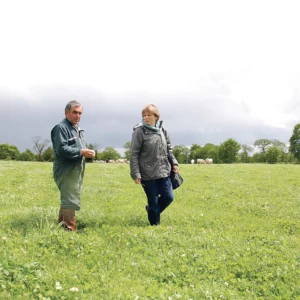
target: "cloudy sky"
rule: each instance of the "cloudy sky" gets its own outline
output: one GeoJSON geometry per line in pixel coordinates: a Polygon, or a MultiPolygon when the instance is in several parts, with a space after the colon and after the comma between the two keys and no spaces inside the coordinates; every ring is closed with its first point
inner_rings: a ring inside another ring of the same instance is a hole
{"type": "Polygon", "coordinates": [[[148,103],[156,104],[174,145],[184,145],[213,143],[217,145],[232,137],[241,144],[252,144],[259,138],[277,139],[287,144],[294,127],[300,120],[300,44],[299,34],[300,22],[298,1],[244,0],[208,1],[172,0],[82,1],[70,0],[32,1],[0,1],[0,89],[1,119],[0,144],[5,143],[13,144],[23,151],[27,148],[32,149],[32,137],[37,136],[50,139],[50,131],[64,116],[64,107],[69,100],[76,99],[82,103],[84,110],[80,126],[85,129],[87,142],[119,148],[131,139],[132,127],[141,121],[141,110],[148,103]]]}

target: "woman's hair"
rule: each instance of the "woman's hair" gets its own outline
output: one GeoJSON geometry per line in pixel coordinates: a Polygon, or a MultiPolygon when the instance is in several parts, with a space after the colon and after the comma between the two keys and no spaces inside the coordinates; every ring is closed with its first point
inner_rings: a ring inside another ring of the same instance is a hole
{"type": "Polygon", "coordinates": [[[74,107],[82,107],[82,106],[78,101],[74,100],[71,101],[67,104],[65,108],[65,113],[66,111],[70,112],[73,106],[74,107]]]}
{"type": "Polygon", "coordinates": [[[158,119],[160,118],[160,114],[157,107],[153,104],[149,104],[143,108],[142,113],[142,118],[144,114],[144,113],[148,112],[152,114],[158,119]]]}

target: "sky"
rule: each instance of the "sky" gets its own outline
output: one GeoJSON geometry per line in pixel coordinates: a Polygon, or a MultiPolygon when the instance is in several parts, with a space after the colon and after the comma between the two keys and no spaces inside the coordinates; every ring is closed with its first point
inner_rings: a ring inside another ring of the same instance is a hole
{"type": "Polygon", "coordinates": [[[288,143],[295,125],[300,122],[300,49],[299,34],[300,22],[298,1],[240,0],[212,1],[168,0],[86,1],[70,0],[34,1],[0,0],[0,91],[1,119],[0,144],[7,143],[17,146],[21,152],[33,147],[32,137],[39,136],[50,140],[50,130],[63,119],[65,105],[71,100],[77,100],[84,106],[80,127],[85,130],[85,138],[88,143],[96,143],[102,147],[122,148],[125,143],[131,140],[132,128],[141,121],[141,111],[146,104],[153,103],[158,107],[164,126],[169,132],[173,146],[211,143],[218,145],[231,137],[241,144],[253,145],[255,140],[262,138],[275,139],[288,143]]]}

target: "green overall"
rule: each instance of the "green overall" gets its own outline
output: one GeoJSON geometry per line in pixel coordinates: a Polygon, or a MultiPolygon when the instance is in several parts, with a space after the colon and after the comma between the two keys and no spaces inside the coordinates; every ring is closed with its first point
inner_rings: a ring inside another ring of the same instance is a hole
{"type": "Polygon", "coordinates": [[[85,166],[85,160],[81,153],[81,149],[85,148],[85,146],[82,132],[79,128],[74,126],[65,118],[62,122],[54,127],[51,132],[51,138],[53,146],[54,154],[53,174],[54,180],[60,191],[62,208],[69,209],[80,210],[80,197],[82,188],[85,166]]]}

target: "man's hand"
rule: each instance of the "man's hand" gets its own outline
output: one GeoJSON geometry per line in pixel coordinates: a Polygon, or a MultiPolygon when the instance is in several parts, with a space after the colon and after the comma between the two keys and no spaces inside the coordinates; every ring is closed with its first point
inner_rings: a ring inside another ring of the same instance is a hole
{"type": "Polygon", "coordinates": [[[94,158],[95,156],[95,151],[90,149],[81,149],[81,155],[87,158],[94,158]]]}

